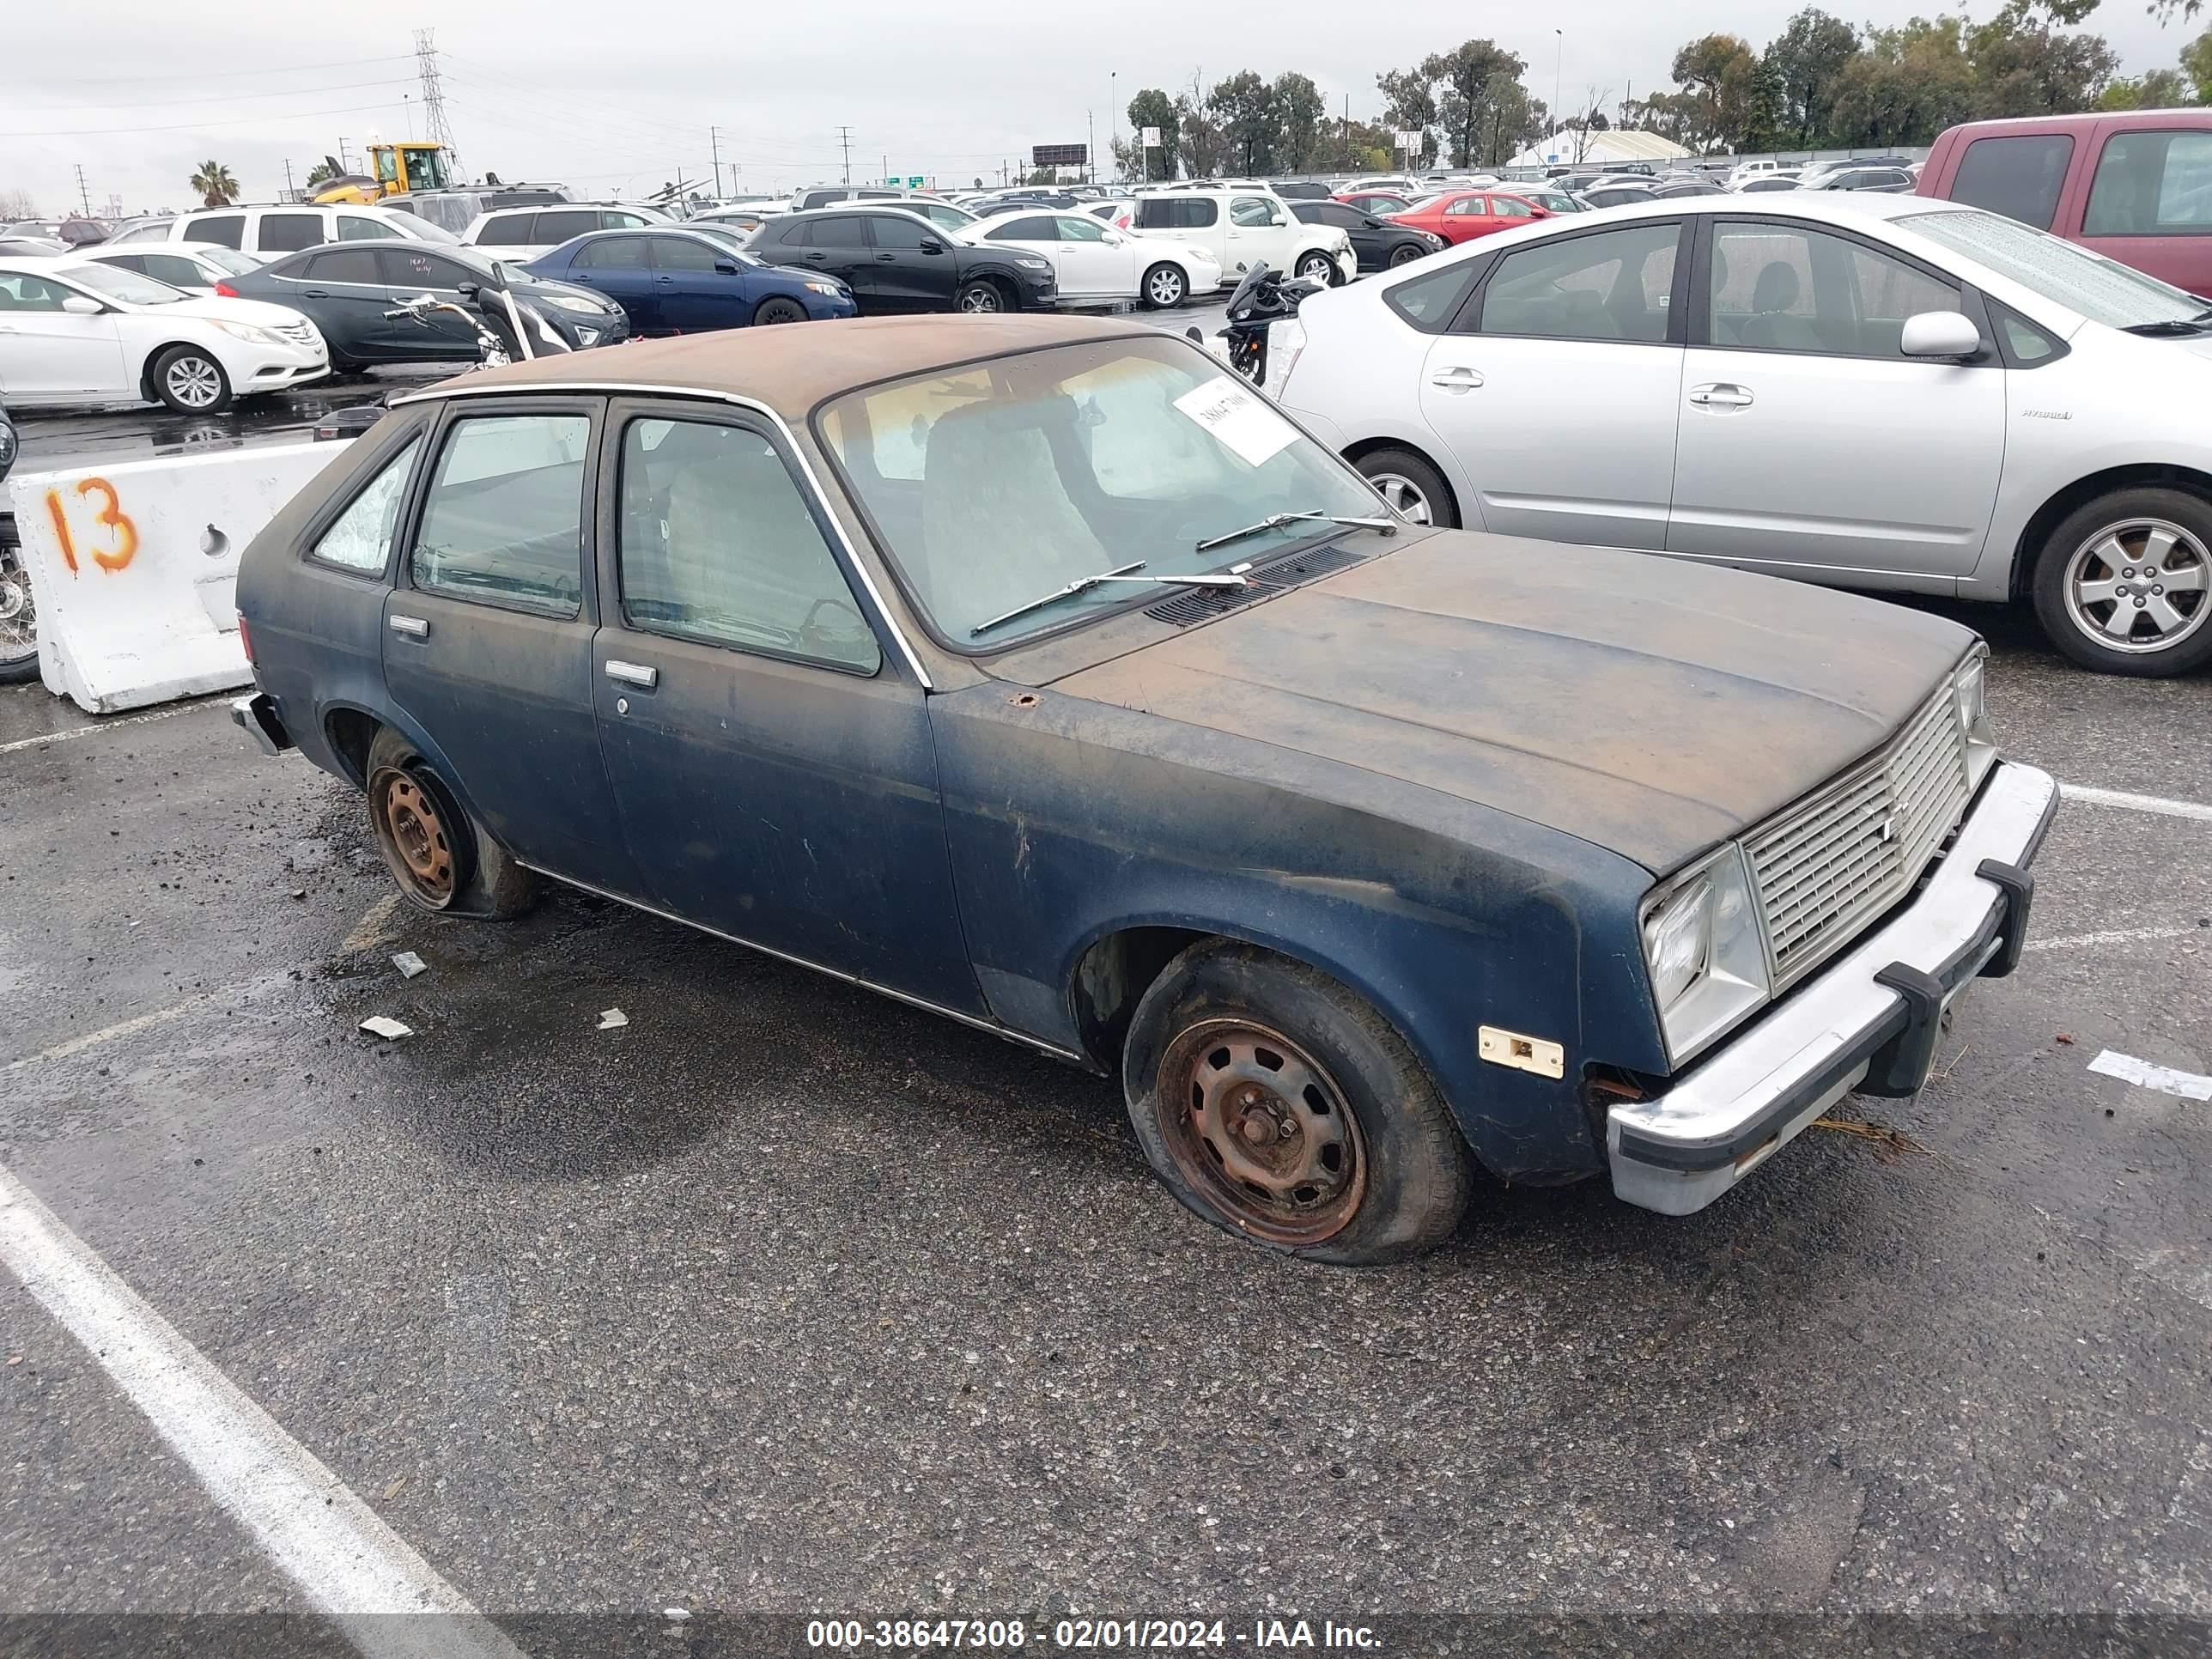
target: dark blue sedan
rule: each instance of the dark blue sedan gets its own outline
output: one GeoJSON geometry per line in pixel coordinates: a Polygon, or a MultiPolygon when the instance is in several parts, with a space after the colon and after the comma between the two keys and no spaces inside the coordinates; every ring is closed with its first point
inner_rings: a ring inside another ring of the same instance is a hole
{"type": "Polygon", "coordinates": [[[854,317],[857,310],[849,288],[834,276],[769,264],[744,251],[740,240],[713,227],[592,233],[572,240],[523,267],[531,273],[598,290],[623,308],[635,335],[672,335],[757,325],[854,317]]]}

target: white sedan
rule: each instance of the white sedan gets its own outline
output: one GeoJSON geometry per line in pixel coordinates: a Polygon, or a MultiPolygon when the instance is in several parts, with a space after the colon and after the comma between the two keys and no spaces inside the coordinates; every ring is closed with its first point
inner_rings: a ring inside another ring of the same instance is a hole
{"type": "Polygon", "coordinates": [[[1205,247],[1164,238],[1140,238],[1117,229],[1082,211],[1014,209],[972,226],[964,234],[970,241],[1008,244],[1051,260],[1056,274],[1059,302],[1064,305],[1100,304],[1133,300],[1152,307],[1174,307],[1193,295],[1208,295],[1224,286],[1223,271],[1216,257],[1205,247]]]}
{"type": "Polygon", "coordinates": [[[13,405],[62,405],[156,400],[181,413],[203,414],[226,409],[234,398],[296,385],[329,374],[325,342],[307,319],[286,307],[228,298],[196,299],[161,282],[108,264],[73,258],[52,260],[0,259],[0,387],[13,405]]]}
{"type": "Polygon", "coordinates": [[[1357,465],[1407,517],[1543,539],[1599,544],[1844,586],[2002,602],[2030,599],[2051,639],[2079,664],[2112,673],[2162,677],[2212,665],[2212,307],[2087,249],[1988,211],[1913,195],[1793,191],[1656,200],[1504,232],[1364,283],[1316,295],[1269,334],[1269,391],[1357,465]]]}
{"type": "Polygon", "coordinates": [[[112,265],[149,277],[197,297],[214,297],[217,284],[232,276],[258,270],[263,261],[225,246],[186,242],[149,246],[142,244],[90,248],[79,256],[85,261],[112,265]]]}

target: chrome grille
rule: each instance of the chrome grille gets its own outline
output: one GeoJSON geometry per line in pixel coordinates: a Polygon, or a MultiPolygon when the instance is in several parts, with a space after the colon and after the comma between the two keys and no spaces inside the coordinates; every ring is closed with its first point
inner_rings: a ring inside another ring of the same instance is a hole
{"type": "Polygon", "coordinates": [[[320,336],[312,324],[302,322],[274,325],[273,331],[299,345],[312,348],[321,344],[320,336]]]}
{"type": "Polygon", "coordinates": [[[1905,896],[1959,820],[1969,793],[1966,743],[1949,682],[1885,750],[1753,834],[1747,842],[1779,989],[1855,937],[1864,923],[1905,896]]]}

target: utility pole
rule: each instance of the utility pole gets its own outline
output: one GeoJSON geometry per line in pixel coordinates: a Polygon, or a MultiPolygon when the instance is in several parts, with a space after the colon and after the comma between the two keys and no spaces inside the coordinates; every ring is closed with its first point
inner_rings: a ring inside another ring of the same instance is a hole
{"type": "Polygon", "coordinates": [[[298,197],[294,185],[292,163],[288,157],[284,163],[287,183],[285,199],[289,201],[297,200],[298,197]]]}
{"type": "Polygon", "coordinates": [[[1090,159],[1091,165],[1086,170],[1086,182],[1096,182],[1095,133],[1095,112],[1086,109],[1086,157],[1090,159]]]}
{"type": "Polygon", "coordinates": [[[1343,165],[1348,172],[1351,167],[1351,157],[1349,142],[1349,96],[1347,93],[1345,100],[1342,131],[1343,165]]]}
{"type": "MultiPolygon", "coordinates": [[[[1555,134],[1559,130],[1562,116],[1559,105],[1561,82],[1561,66],[1563,63],[1563,28],[1555,27],[1555,90],[1550,122],[1555,134]]],[[[1547,145],[1547,156],[1557,153],[1547,145]]]]}
{"type": "Polygon", "coordinates": [[[84,216],[88,219],[92,217],[88,191],[82,164],[76,164],[76,170],[80,189],[80,196],[84,216]]]}
{"type": "Polygon", "coordinates": [[[337,141],[339,159],[342,172],[349,173],[353,171],[348,154],[348,140],[341,136],[337,141]]]}
{"type": "Polygon", "coordinates": [[[849,126],[842,126],[838,129],[843,155],[843,184],[850,185],[850,147],[851,130],[849,126]]]}
{"type": "Polygon", "coordinates": [[[1118,120],[1120,111],[1118,101],[1118,76],[1116,71],[1109,71],[1109,149],[1115,152],[1116,179],[1121,180],[1121,172],[1118,150],[1118,120]]]}
{"type": "Polygon", "coordinates": [[[880,158],[883,169],[883,177],[884,181],[887,185],[890,179],[888,168],[888,158],[887,154],[880,158]]]}
{"type": "Polygon", "coordinates": [[[713,155],[714,193],[717,199],[721,198],[722,193],[719,157],[719,129],[710,125],[710,145],[713,155]]]}

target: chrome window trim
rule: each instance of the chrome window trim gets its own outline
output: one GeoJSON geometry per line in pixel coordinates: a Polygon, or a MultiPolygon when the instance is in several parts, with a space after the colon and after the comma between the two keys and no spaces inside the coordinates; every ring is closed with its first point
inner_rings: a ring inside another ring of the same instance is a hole
{"type": "Polygon", "coordinates": [[[781,434],[817,506],[836,532],[850,566],[893,638],[903,659],[926,693],[934,690],[933,682],[858,551],[795,432],[777,411],[755,398],[699,388],[659,385],[562,381],[508,385],[445,386],[391,399],[387,408],[452,398],[495,395],[582,394],[611,397],[664,397],[714,401],[736,406],[764,418],[781,434]]]}

